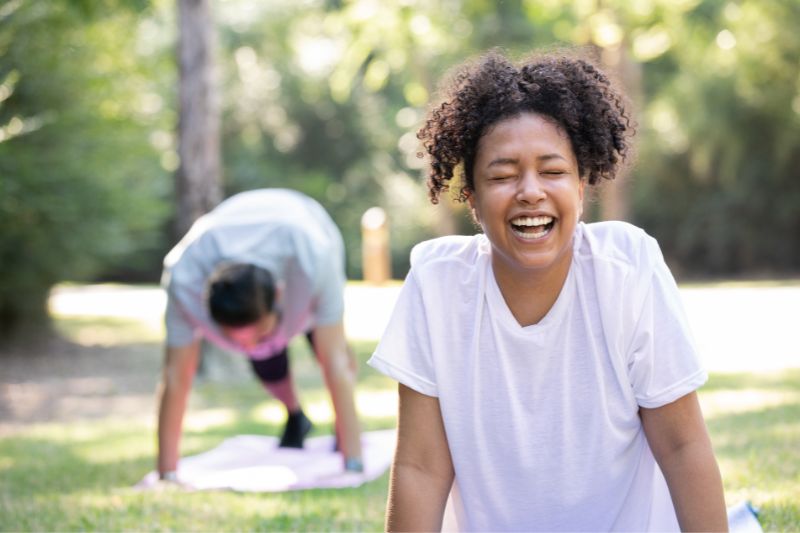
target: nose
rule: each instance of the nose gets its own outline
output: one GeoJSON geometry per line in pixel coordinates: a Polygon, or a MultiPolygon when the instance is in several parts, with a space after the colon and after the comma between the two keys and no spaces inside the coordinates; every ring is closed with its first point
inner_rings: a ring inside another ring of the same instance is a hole
{"type": "Polygon", "coordinates": [[[516,195],[516,199],[522,203],[535,204],[544,199],[546,194],[541,178],[536,172],[529,171],[522,174],[518,182],[518,186],[516,195]]]}

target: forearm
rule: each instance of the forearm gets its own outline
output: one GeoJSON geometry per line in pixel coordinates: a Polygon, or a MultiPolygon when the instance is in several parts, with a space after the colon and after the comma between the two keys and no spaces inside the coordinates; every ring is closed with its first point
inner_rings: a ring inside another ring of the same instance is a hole
{"type": "Polygon", "coordinates": [[[418,467],[395,462],[392,467],[387,508],[386,523],[386,531],[440,531],[442,527],[443,515],[447,499],[452,483],[452,477],[446,478],[438,477],[418,467]]]}
{"type": "Polygon", "coordinates": [[[398,438],[391,472],[386,524],[387,531],[436,531],[441,530],[445,506],[455,475],[438,400],[399,384],[398,438]]]}
{"type": "Polygon", "coordinates": [[[160,474],[176,470],[179,457],[179,447],[182,429],[182,423],[196,367],[200,344],[196,342],[184,347],[166,349],[165,360],[159,392],[158,433],[158,449],[157,468],[160,474]]]}
{"type": "Polygon", "coordinates": [[[700,441],[687,444],[660,460],[660,465],[666,479],[682,531],[728,531],[728,526],[726,509],[720,472],[709,442],[700,441]]]}
{"type": "Polygon", "coordinates": [[[324,371],[326,383],[330,393],[336,415],[336,422],[339,433],[339,445],[345,457],[352,458],[362,458],[362,453],[360,436],[361,432],[354,397],[355,377],[346,359],[340,359],[325,367],[324,371]]]}
{"type": "Polygon", "coordinates": [[[182,429],[182,423],[188,396],[189,395],[175,389],[162,382],[160,394],[160,403],[158,421],[158,454],[157,467],[159,474],[176,470],[179,457],[179,448],[182,429]]]}
{"type": "Polygon", "coordinates": [[[340,449],[346,458],[361,459],[362,455],[360,436],[360,425],[358,420],[354,396],[356,373],[355,361],[344,336],[343,323],[320,326],[314,330],[314,348],[323,370],[325,381],[331,397],[336,415],[336,426],[340,449]]]}

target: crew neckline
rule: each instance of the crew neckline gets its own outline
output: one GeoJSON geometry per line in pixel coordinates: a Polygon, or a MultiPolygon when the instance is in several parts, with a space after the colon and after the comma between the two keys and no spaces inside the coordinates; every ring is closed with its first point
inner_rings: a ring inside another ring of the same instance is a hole
{"type": "Polygon", "coordinates": [[[579,223],[574,234],[572,256],[566,278],[554,303],[541,320],[533,325],[522,326],[513,314],[503,296],[493,270],[491,256],[487,262],[487,289],[486,298],[493,315],[499,318],[499,322],[512,332],[528,336],[540,336],[550,329],[552,324],[560,322],[560,318],[564,313],[574,292],[576,261],[578,249],[582,237],[583,223],[579,223]]]}

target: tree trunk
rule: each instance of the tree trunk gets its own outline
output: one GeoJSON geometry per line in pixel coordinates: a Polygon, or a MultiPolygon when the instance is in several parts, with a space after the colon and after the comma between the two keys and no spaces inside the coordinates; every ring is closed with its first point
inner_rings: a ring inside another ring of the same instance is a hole
{"type": "Polygon", "coordinates": [[[178,240],[186,233],[194,221],[217,205],[221,199],[220,116],[214,65],[215,33],[209,6],[210,0],[178,0],[179,37],[177,51],[180,71],[179,95],[178,153],[180,162],[175,175],[175,185],[177,205],[175,230],[178,240]]]}
{"type": "MultiPolygon", "coordinates": [[[[641,91],[641,67],[631,59],[624,45],[619,45],[614,47],[602,49],[601,54],[601,61],[605,70],[618,80],[632,105],[636,105],[641,91]]],[[[628,220],[630,216],[630,184],[627,176],[629,168],[626,164],[618,173],[614,180],[601,185],[600,195],[601,199],[600,220],[628,220]]],[[[632,108],[629,112],[633,112],[632,108]]]]}

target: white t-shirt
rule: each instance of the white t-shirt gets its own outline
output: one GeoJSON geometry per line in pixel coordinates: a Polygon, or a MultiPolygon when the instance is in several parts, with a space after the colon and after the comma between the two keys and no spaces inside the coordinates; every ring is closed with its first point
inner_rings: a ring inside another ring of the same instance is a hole
{"type": "Polygon", "coordinates": [[[247,353],[251,359],[265,359],[281,351],[295,335],[318,325],[332,324],[341,321],[343,316],[344,266],[344,246],[340,232],[323,207],[312,199],[298,192],[284,189],[264,189],[237,194],[220,203],[214,210],[197,220],[188,233],[165,257],[162,281],[168,295],[166,318],[167,346],[184,346],[201,334],[221,347],[241,352],[247,351],[226,338],[210,316],[205,297],[207,279],[219,264],[225,262],[250,263],[268,270],[281,288],[279,304],[281,316],[276,332],[247,353]]]}
{"type": "Polygon", "coordinates": [[[416,245],[411,255],[412,266],[385,333],[368,364],[422,394],[438,397],[455,472],[451,503],[459,530],[630,531],[679,530],[666,484],[648,446],[638,414],[640,406],[652,408],[668,404],[701,386],[708,377],[700,366],[675,284],[655,240],[628,223],[608,222],[578,226],[574,238],[574,253],[567,279],[553,307],[539,323],[521,328],[504,301],[491,268],[490,244],[484,235],[444,237],[416,245]]]}

